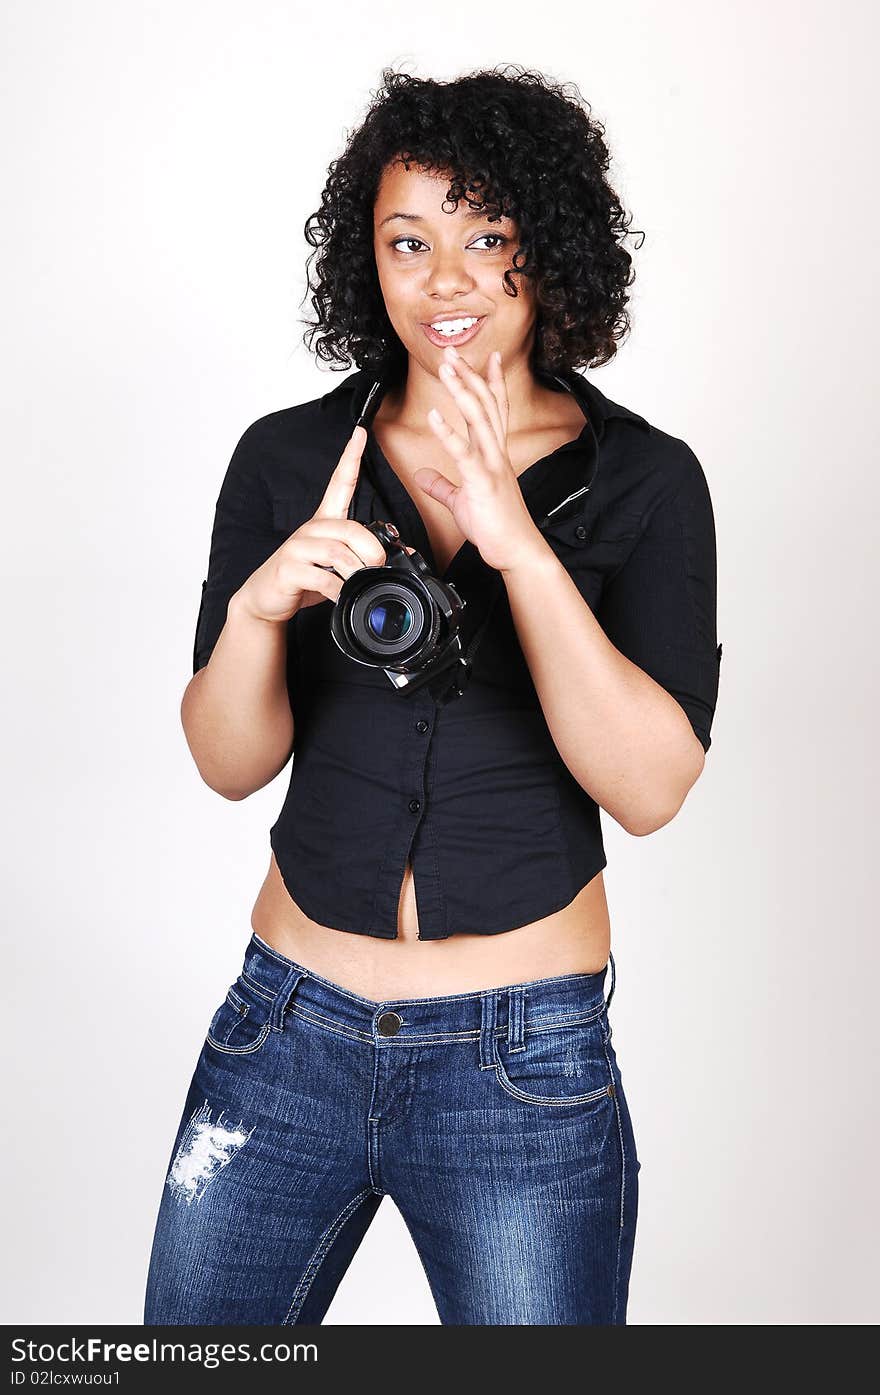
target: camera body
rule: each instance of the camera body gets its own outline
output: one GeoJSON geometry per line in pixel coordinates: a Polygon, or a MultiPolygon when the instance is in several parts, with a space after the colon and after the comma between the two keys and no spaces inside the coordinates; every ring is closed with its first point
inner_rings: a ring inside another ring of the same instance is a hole
{"type": "Polygon", "coordinates": [[[419,552],[408,553],[393,523],[377,521],[364,525],[379,538],[388,553],[384,567],[362,567],[345,580],[331,615],[331,634],[339,649],[350,659],[365,666],[383,669],[394,688],[406,696],[428,685],[439,705],[463,694],[469,668],[463,654],[460,631],[461,617],[466,604],[452,584],[436,578],[419,552]]]}

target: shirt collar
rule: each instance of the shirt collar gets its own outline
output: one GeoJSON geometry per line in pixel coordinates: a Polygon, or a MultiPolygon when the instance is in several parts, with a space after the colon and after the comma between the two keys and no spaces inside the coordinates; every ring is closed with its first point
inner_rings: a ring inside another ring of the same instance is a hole
{"type": "MultiPolygon", "coordinates": [[[[645,418],[607,397],[597,386],[574,369],[557,374],[539,370],[538,375],[548,386],[571,391],[583,409],[586,419],[579,436],[530,466],[519,477],[522,494],[531,515],[539,526],[557,520],[578,520],[585,516],[599,470],[600,458],[599,450],[609,421],[616,419],[629,421],[647,433],[652,429],[645,418]]],[[[358,369],[321,400],[322,408],[338,398],[349,398],[348,415],[352,427],[363,415],[366,428],[389,386],[389,378],[358,369]]]]}
{"type": "MultiPolygon", "coordinates": [[[[539,369],[537,377],[551,385],[562,380],[579,400],[589,416],[591,408],[594,423],[598,423],[596,435],[601,443],[606,421],[615,418],[632,421],[647,430],[650,426],[644,417],[611,400],[593,383],[576,370],[561,371],[558,375],[539,369]]],[[[338,392],[350,392],[350,421],[353,426],[362,413],[372,388],[378,384],[375,396],[369,403],[371,411],[376,409],[388,385],[388,379],[376,376],[364,370],[357,370],[322,400],[326,402],[338,392]]]]}

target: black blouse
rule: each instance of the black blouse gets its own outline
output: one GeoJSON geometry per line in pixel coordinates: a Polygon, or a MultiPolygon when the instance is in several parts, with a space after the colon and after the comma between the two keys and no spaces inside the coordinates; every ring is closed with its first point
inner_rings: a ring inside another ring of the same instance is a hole
{"type": "MultiPolygon", "coordinates": [[[[571,775],[554,746],[516,632],[501,577],[466,539],[443,575],[466,601],[472,631],[489,615],[464,695],[439,706],[425,687],[406,696],[393,688],[385,672],[360,665],[340,652],[330,634],[330,599],[299,612],[287,624],[287,680],[295,731],[290,784],[269,840],[289,893],[309,919],[343,931],[396,939],[399,898],[408,855],[412,860],[421,940],[435,940],[459,933],[494,934],[523,926],[562,908],[606,865],[598,805],[571,775]]],[[[541,375],[549,387],[573,391],[586,416],[581,435],[529,466],[518,478],[529,512],[614,645],[678,700],[707,751],[719,684],[721,647],[716,638],[716,544],[712,503],[701,464],[688,445],[611,400],[581,374],[574,371],[560,376],[541,375]]],[[[194,642],[193,672],[206,665],[224,624],[229,597],[315,510],[374,380],[357,370],[320,398],[265,415],[246,429],[235,449],[219,493],[194,642]]],[[[419,512],[369,430],[349,516],[365,523],[378,519],[395,523],[403,543],[416,548],[437,573],[431,546],[419,512]]],[[[382,386],[368,398],[370,418],[382,397],[382,386]]]]}

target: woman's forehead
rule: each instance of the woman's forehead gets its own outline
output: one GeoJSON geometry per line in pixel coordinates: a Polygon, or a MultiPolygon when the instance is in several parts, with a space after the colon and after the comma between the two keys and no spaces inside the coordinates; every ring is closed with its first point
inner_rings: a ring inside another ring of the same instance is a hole
{"type": "Polygon", "coordinates": [[[398,161],[383,170],[375,202],[375,214],[380,225],[399,215],[401,222],[429,219],[441,214],[447,217],[453,216],[469,222],[486,216],[486,210],[472,208],[466,199],[461,198],[456,207],[446,202],[452,176],[450,171],[430,170],[412,163],[407,168],[398,161]]]}

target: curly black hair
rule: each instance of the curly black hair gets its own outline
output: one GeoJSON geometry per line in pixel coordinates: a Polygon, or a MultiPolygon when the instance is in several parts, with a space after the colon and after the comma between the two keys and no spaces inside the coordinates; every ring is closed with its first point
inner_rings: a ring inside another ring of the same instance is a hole
{"type": "Polygon", "coordinates": [[[630,328],[627,289],[635,278],[631,256],[622,244],[631,223],[607,178],[610,157],[603,130],[574,83],[558,83],[518,65],[506,64],[443,82],[420,78],[386,67],[365,119],[349,137],[343,154],[331,162],[319,209],[308,217],[303,234],[314,249],[307,261],[307,287],[317,318],[304,332],[304,341],[326,363],[397,375],[406,363],[406,352],[387,315],[374,257],[373,208],[384,168],[395,160],[451,178],[445,202],[486,208],[490,222],[506,215],[518,223],[520,244],[504,277],[506,293],[516,295],[515,275],[534,277],[537,312],[532,367],[556,371],[609,363],[630,328]]]}

